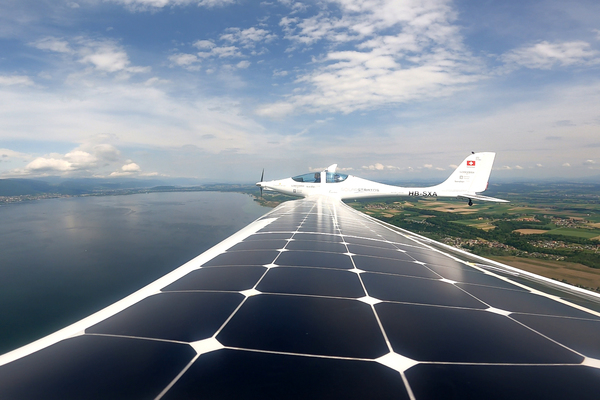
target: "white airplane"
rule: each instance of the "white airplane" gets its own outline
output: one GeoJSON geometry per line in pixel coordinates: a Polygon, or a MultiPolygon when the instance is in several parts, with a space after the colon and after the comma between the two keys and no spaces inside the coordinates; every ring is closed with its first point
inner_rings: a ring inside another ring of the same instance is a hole
{"type": "Polygon", "coordinates": [[[445,182],[431,187],[402,187],[383,184],[353,176],[335,172],[338,164],[333,164],[323,171],[314,173],[310,173],[280,180],[262,181],[255,184],[263,190],[274,191],[300,197],[307,197],[315,195],[327,195],[341,199],[379,197],[409,196],[414,197],[457,197],[467,199],[469,206],[473,205],[472,200],[499,202],[507,202],[509,201],[477,194],[486,190],[496,153],[490,152],[471,153],[445,182]]]}

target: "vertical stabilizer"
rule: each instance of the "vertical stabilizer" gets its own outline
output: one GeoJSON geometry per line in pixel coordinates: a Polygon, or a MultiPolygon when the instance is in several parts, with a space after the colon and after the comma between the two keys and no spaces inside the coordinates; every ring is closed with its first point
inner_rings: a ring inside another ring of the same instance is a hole
{"type": "Polygon", "coordinates": [[[446,181],[436,187],[437,190],[448,192],[456,192],[461,194],[482,192],[486,190],[491,171],[496,153],[490,152],[482,152],[469,155],[458,167],[446,181]]]}

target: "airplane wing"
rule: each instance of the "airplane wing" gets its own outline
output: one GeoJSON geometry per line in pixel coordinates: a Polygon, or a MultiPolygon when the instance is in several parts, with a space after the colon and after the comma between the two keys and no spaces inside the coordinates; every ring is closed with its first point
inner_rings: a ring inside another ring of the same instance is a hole
{"type": "Polygon", "coordinates": [[[218,399],[241,398],[302,399],[311,398],[418,399],[596,399],[600,390],[600,297],[595,294],[480,258],[375,220],[336,200],[320,197],[286,202],[228,239],[160,279],[119,302],[52,335],[0,357],[0,399],[218,399]]]}

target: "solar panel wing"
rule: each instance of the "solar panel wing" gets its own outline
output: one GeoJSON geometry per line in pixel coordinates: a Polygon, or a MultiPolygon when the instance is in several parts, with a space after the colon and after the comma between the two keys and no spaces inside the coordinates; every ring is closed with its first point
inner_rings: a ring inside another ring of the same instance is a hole
{"type": "Polygon", "coordinates": [[[493,398],[595,399],[600,390],[600,317],[598,297],[483,259],[477,259],[406,231],[381,223],[333,199],[310,198],[285,203],[221,244],[117,304],[33,344],[0,357],[0,398],[21,399],[117,398],[138,399],[229,398],[371,398],[418,399],[445,398],[468,399],[493,398]]]}

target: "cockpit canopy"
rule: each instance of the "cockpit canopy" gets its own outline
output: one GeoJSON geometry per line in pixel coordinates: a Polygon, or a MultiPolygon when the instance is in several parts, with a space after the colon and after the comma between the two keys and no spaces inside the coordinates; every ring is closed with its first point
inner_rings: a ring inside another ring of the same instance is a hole
{"type": "MultiPolygon", "coordinates": [[[[297,182],[312,183],[321,183],[321,175],[320,171],[315,173],[309,173],[292,177],[293,180],[297,182]]],[[[338,173],[326,172],[326,183],[336,183],[341,182],[347,179],[348,175],[338,173]]]]}

